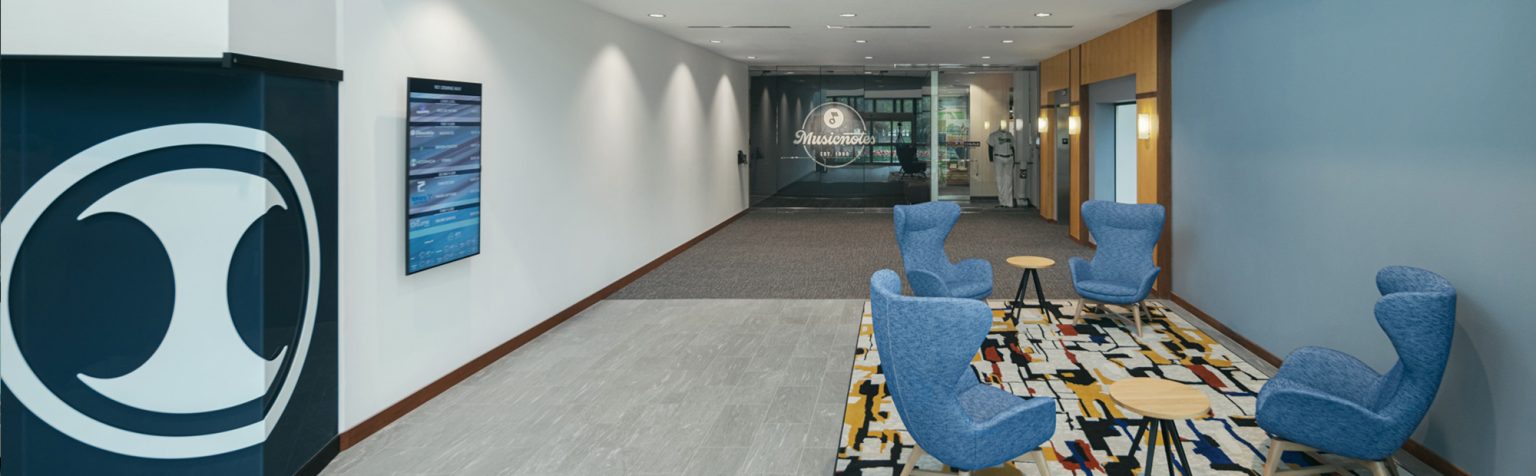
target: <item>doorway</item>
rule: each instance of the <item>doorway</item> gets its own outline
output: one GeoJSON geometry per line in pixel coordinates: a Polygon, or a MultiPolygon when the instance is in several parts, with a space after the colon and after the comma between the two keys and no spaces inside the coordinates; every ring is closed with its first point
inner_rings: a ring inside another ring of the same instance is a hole
{"type": "Polygon", "coordinates": [[[1128,102],[1114,105],[1114,147],[1113,198],[1116,202],[1133,204],[1138,202],[1137,189],[1137,148],[1138,132],[1137,107],[1135,102],[1128,102]]]}

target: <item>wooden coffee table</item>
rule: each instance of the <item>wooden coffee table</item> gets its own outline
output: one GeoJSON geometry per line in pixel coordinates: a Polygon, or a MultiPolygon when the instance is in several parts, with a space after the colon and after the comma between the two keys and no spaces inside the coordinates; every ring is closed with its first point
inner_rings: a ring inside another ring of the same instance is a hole
{"type": "Polygon", "coordinates": [[[1207,396],[1194,386],[1157,378],[1131,378],[1118,381],[1108,386],[1107,390],[1112,399],[1122,408],[1146,417],[1146,424],[1139,429],[1133,440],[1129,457],[1134,458],[1142,437],[1151,430],[1147,442],[1148,457],[1146,464],[1142,465],[1143,474],[1150,474],[1156,458],[1155,449],[1160,438],[1165,439],[1164,452],[1167,459],[1169,474],[1174,474],[1176,465],[1186,475],[1192,474],[1178,431],[1178,421],[1205,417],[1210,411],[1210,402],[1207,396]],[[1175,449],[1178,457],[1176,462],[1174,456],[1175,449]]]}
{"type": "Polygon", "coordinates": [[[1023,270],[1023,275],[1014,299],[1009,304],[1008,316],[1017,322],[1017,310],[1021,308],[1034,308],[1041,309],[1048,321],[1053,313],[1059,321],[1061,317],[1059,306],[1050,303],[1043,294],[1039,270],[1054,267],[1055,261],[1049,258],[1034,256],[1013,256],[1005,261],[1010,265],[1023,270]],[[1024,304],[1024,299],[1032,277],[1034,282],[1034,289],[1040,304],[1024,304]]]}

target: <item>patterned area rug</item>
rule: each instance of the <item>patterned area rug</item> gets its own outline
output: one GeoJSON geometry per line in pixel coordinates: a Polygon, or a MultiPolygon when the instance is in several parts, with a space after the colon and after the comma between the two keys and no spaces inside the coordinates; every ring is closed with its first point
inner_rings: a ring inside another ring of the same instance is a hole
{"type": "MultiPolygon", "coordinates": [[[[1002,301],[992,301],[994,324],[972,366],[981,381],[1021,396],[1054,398],[1057,403],[1058,427],[1046,450],[1053,474],[1110,475],[1139,474],[1145,447],[1129,458],[1131,441],[1143,419],[1118,407],[1104,390],[1108,384],[1130,377],[1157,377],[1197,386],[1211,400],[1212,414],[1202,419],[1177,423],[1195,474],[1255,473],[1261,468],[1268,438],[1252,418],[1258,391],[1267,377],[1168,309],[1154,304],[1142,338],[1134,338],[1131,323],[1104,315],[1077,319],[1073,301],[1060,301],[1065,320],[1045,320],[1037,310],[1022,309],[1017,325],[1004,317],[1002,301]]],[[[865,306],[836,467],[840,475],[889,475],[897,473],[913,450],[911,440],[886,392],[873,339],[870,310],[865,306]]],[[[919,469],[941,470],[940,464],[929,456],[919,460],[919,469]]],[[[1017,466],[1026,474],[1034,474],[1034,465],[1022,459],[1017,466]]],[[[1286,462],[1305,456],[1288,452],[1286,462]]],[[[1128,310],[1111,307],[1128,317],[1128,310]]],[[[1161,454],[1156,469],[1163,470],[1161,454]]]]}

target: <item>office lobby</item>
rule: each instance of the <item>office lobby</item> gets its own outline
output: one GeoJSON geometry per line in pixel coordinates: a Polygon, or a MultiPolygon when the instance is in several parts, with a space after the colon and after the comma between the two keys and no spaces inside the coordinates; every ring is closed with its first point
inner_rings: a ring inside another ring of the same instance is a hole
{"type": "Polygon", "coordinates": [[[1536,349],[1521,337],[1536,334],[1536,210],[1536,3],[1525,0],[1432,1],[1220,0],[774,0],[0,0],[0,471],[7,475],[1030,475],[1530,475],[1536,469],[1536,349]]]}

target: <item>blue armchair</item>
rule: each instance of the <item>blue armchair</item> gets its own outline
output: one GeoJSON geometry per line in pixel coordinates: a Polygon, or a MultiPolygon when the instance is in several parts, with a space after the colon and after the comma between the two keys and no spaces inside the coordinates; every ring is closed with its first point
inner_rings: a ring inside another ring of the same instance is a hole
{"type": "Polygon", "coordinates": [[[955,264],[951,263],[944,250],[945,240],[961,214],[960,206],[947,202],[930,202],[916,205],[898,205],[893,210],[896,236],[907,279],[916,296],[984,299],[992,294],[993,278],[991,265],[982,259],[968,259],[955,264]]]}
{"type": "Polygon", "coordinates": [[[1264,474],[1273,474],[1283,452],[1289,449],[1306,450],[1310,448],[1368,462],[1376,474],[1388,472],[1391,455],[1404,444],[1425,415],[1439,388],[1449,355],[1454,327],[1456,292],[1447,280],[1427,270],[1397,266],[1382,269],[1377,275],[1377,287],[1382,295],[1375,307],[1375,318],[1398,352],[1399,361],[1384,375],[1377,374],[1370,366],[1347,354],[1326,348],[1304,347],[1290,353],[1277,373],[1259,392],[1256,411],[1257,424],[1273,436],[1264,474]]]}
{"type": "MultiPolygon", "coordinates": [[[[893,270],[878,270],[870,281],[875,343],[889,394],[904,425],[918,447],[907,459],[907,475],[924,450],[944,464],[964,472],[996,466],[1040,447],[1053,435],[1056,424],[1055,406],[1051,398],[1023,398],[981,383],[970,365],[992,325],[992,312],[986,303],[967,299],[910,297],[901,295],[901,281],[893,270]]],[[[1048,474],[1043,451],[1036,460],[1042,475],[1048,474]]]]}
{"type": "MultiPolygon", "coordinates": [[[[1164,207],[1156,204],[1137,205],[1103,201],[1087,201],[1081,207],[1082,216],[1098,246],[1091,262],[1076,256],[1069,259],[1070,272],[1075,290],[1085,300],[1132,307],[1137,335],[1141,334],[1143,304],[1160,272],[1160,268],[1153,263],[1153,251],[1161,236],[1165,220],[1164,207]]],[[[1085,307],[1080,304],[1078,308],[1081,316],[1085,307]]]]}

